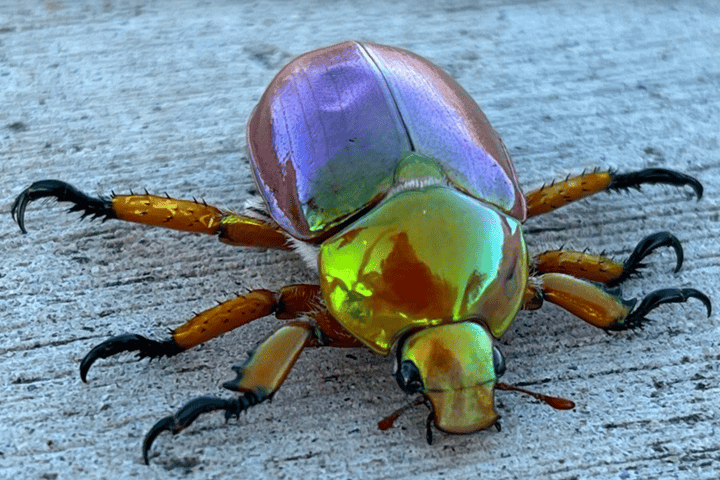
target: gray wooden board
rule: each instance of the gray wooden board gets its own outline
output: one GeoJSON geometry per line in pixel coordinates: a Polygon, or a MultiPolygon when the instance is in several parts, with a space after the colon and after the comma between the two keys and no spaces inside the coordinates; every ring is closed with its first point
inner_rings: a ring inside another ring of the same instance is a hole
{"type": "Polygon", "coordinates": [[[513,154],[521,183],[525,189],[597,166],[627,171],[650,167],[675,168],[700,178],[706,187],[703,201],[694,202],[687,189],[652,187],[628,194],[604,194],[526,223],[532,251],[563,245],[624,257],[645,234],[667,229],[682,239],[687,257],[681,272],[673,274],[674,255],[664,250],[650,257],[644,278],[631,280],[623,288],[628,299],[664,286],[697,287],[719,303],[718,211],[720,206],[720,8],[715,1],[628,2],[624,1],[340,2],[17,1],[0,2],[0,239],[3,259],[0,268],[0,478],[477,478],[717,478],[720,465],[718,425],[718,314],[707,319],[699,302],[661,307],[651,315],[655,321],[642,330],[608,336],[553,306],[520,315],[500,344],[508,358],[507,382],[575,400],[577,409],[560,413],[527,397],[501,391],[497,394],[503,429],[464,436],[436,435],[432,447],[424,442],[425,408],[414,409],[387,432],[377,431],[377,421],[407,401],[391,376],[392,361],[363,350],[316,349],[305,352],[275,399],[226,424],[219,414],[206,416],[181,435],[157,439],[150,468],[143,465],[139,446],[147,428],[192,397],[204,394],[231,395],[218,386],[233,376],[229,368],[279,323],[267,318],[174,358],[147,363],[128,355],[97,362],[86,385],[78,379],[78,362],[89,349],[111,335],[134,331],[160,337],[193,314],[246,288],[313,281],[314,277],[294,254],[229,247],[209,238],[114,222],[82,222],[49,201],[28,208],[26,236],[9,218],[12,199],[34,180],[59,177],[95,195],[144,189],[238,209],[253,189],[244,152],[246,119],[274,73],[291,58],[307,50],[351,38],[402,46],[429,58],[450,72],[477,99],[513,154]]]}

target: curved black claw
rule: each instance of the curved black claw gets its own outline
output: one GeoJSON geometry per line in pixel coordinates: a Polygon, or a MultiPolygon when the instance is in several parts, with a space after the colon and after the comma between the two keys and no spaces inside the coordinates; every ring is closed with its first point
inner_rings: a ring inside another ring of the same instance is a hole
{"type": "Polygon", "coordinates": [[[640,189],[640,186],[644,184],[663,184],[679,186],[689,185],[694,191],[699,201],[703,194],[703,187],[701,183],[693,177],[673,170],[658,168],[648,168],[636,172],[632,172],[624,174],[612,174],[612,180],[606,190],[616,190],[632,188],[640,189]]]}
{"type": "Polygon", "coordinates": [[[75,204],[68,210],[72,212],[82,211],[82,218],[92,215],[94,219],[102,216],[104,221],[110,218],[115,218],[115,214],[112,208],[112,202],[108,199],[91,197],[80,191],[71,185],[59,180],[41,180],[34,183],[17,196],[11,210],[12,218],[17,222],[22,232],[27,233],[24,224],[24,217],[26,208],[29,203],[35,200],[46,197],[55,197],[58,202],[69,202],[75,204]]]}
{"type": "Polygon", "coordinates": [[[434,420],[435,416],[434,411],[431,411],[428,416],[426,420],[426,440],[429,446],[433,443],[432,423],[434,420]]]}
{"type": "Polygon", "coordinates": [[[166,417],[157,422],[148,432],[144,438],[142,450],[143,457],[145,464],[149,464],[149,459],[148,455],[153,442],[162,432],[169,431],[174,435],[191,425],[197,418],[201,414],[220,410],[224,410],[226,420],[233,416],[238,417],[241,412],[254,405],[259,403],[259,398],[250,391],[240,397],[232,399],[223,399],[218,397],[208,396],[199,397],[192,400],[187,403],[174,415],[166,417]]]}
{"type": "Polygon", "coordinates": [[[637,272],[646,265],[641,261],[659,247],[672,247],[676,254],[676,261],[675,274],[679,271],[683,263],[684,255],[681,243],[675,236],[670,233],[665,231],[661,231],[644,237],[637,245],[624,264],[622,273],[618,278],[606,284],[610,287],[616,286],[637,272]]]}
{"type": "Polygon", "coordinates": [[[675,288],[658,289],[650,293],[643,299],[638,307],[631,312],[621,324],[617,324],[606,328],[606,330],[620,331],[640,327],[648,320],[645,316],[660,305],[668,303],[683,303],[692,298],[698,299],[703,303],[707,310],[708,318],[711,314],[712,308],[710,299],[704,294],[696,289],[690,288],[679,289],[675,288]]]}
{"type": "Polygon", "coordinates": [[[80,375],[83,382],[87,382],[86,376],[90,368],[97,359],[103,358],[107,358],[118,353],[137,351],[138,358],[144,358],[146,357],[155,358],[164,356],[171,357],[185,350],[171,339],[165,340],[161,342],[149,339],[140,335],[134,334],[123,334],[109,339],[94,347],[82,360],[80,366],[80,375]]]}

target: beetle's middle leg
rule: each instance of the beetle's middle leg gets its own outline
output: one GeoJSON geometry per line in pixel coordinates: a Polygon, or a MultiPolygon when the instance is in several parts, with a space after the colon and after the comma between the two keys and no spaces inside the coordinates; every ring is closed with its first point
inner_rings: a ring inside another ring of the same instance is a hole
{"type": "Polygon", "coordinates": [[[202,202],[146,194],[117,195],[113,194],[111,198],[92,197],[80,191],[71,185],[58,180],[42,180],[34,183],[17,196],[11,211],[21,230],[25,234],[24,216],[27,205],[34,200],[51,196],[60,202],[71,203],[70,211],[82,212],[83,217],[90,216],[94,218],[115,219],[191,232],[218,235],[221,241],[234,245],[289,249],[288,237],[272,221],[260,212],[255,215],[245,215],[228,212],[202,202]]]}
{"type": "Polygon", "coordinates": [[[663,184],[681,186],[686,185],[691,187],[699,200],[702,196],[703,188],[700,182],[695,178],[685,174],[671,170],[658,168],[650,168],[624,174],[608,171],[597,171],[590,173],[586,173],[544,186],[526,195],[528,218],[549,212],[575,201],[602,191],[625,190],[629,188],[639,189],[644,184],[663,184]]]}
{"type": "Polygon", "coordinates": [[[227,332],[260,318],[273,314],[279,319],[312,318],[318,330],[317,338],[319,343],[335,346],[358,347],[362,345],[333,318],[324,305],[320,288],[316,285],[295,284],[282,287],[278,292],[261,289],[251,291],[244,295],[231,299],[200,313],[181,326],[172,331],[170,338],[161,341],[153,340],[137,334],[125,334],[113,337],[93,348],[81,361],[80,370],[81,379],[85,381],[90,368],[97,359],[106,358],[122,352],[136,352],[139,358],[155,358],[165,356],[173,356],[227,332]]]}
{"type": "Polygon", "coordinates": [[[668,232],[663,231],[651,234],[642,239],[624,262],[620,262],[602,255],[592,254],[584,251],[554,250],[545,251],[533,257],[533,270],[539,274],[550,273],[561,273],[584,279],[602,283],[610,287],[617,285],[634,275],[639,274],[639,270],[646,266],[642,261],[655,250],[661,247],[671,247],[676,253],[676,266],[674,272],[678,272],[682,265],[684,256],[681,243],[676,237],[668,232]]]}

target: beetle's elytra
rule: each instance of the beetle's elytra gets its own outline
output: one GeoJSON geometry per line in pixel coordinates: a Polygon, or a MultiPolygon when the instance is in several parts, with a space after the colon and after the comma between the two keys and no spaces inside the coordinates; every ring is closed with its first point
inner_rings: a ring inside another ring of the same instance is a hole
{"type": "MultiPolygon", "coordinates": [[[[401,390],[422,399],[430,408],[427,431],[430,442],[432,426],[449,433],[467,433],[498,425],[494,389],[520,389],[496,382],[506,365],[493,341],[505,333],[520,309],[538,309],[545,300],[558,305],[604,331],[641,327],[647,314],[660,304],[699,299],[711,313],[709,297],[692,288],[668,288],[652,292],[640,302],[623,300],[615,287],[643,266],[642,259],[661,246],[675,249],[679,270],[684,255],[679,240],[665,231],[644,237],[624,263],[585,252],[558,250],[528,255],[523,233],[524,221],[600,191],[624,189],[650,183],[689,186],[700,199],[703,190],[699,180],[679,172],[656,168],[622,174],[606,171],[587,173],[523,194],[507,150],[476,103],[455,81],[433,63],[400,48],[351,41],[309,52],[291,61],[273,80],[249,119],[247,133],[251,169],[265,205],[249,203],[242,213],[231,213],[203,203],[144,194],[94,198],[59,180],[38,180],[18,196],[11,210],[23,233],[26,205],[46,196],[72,204],[70,210],[105,219],[113,218],[186,231],[218,235],[223,242],[236,245],[298,250],[318,274],[317,285],[290,284],[275,292],[257,289],[200,313],[159,342],[134,333],[113,337],[91,350],[80,364],[83,381],[95,360],[134,350],[141,357],[173,356],[228,331],[271,314],[290,321],[261,343],[244,364],[233,367],[238,376],[223,386],[240,394],[233,398],[199,397],[153,426],[144,440],[143,453],[146,464],[153,440],[163,431],[180,432],[203,413],[221,409],[230,417],[274,395],[305,347],[367,347],[383,355],[395,351],[395,375],[401,390]]],[[[560,409],[573,404],[535,394],[560,409]]],[[[399,412],[380,423],[387,429],[399,412]]]]}

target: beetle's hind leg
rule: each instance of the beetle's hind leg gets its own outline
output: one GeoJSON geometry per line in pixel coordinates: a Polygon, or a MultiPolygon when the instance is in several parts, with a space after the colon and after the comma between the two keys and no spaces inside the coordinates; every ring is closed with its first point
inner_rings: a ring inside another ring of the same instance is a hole
{"type": "Polygon", "coordinates": [[[691,187],[699,200],[702,196],[703,188],[700,182],[695,178],[685,174],[671,170],[658,168],[650,168],[624,174],[608,171],[597,171],[590,173],[586,173],[544,186],[526,195],[528,217],[536,216],[556,209],[575,201],[602,191],[609,191],[626,190],[630,188],[640,189],[643,184],[661,184],[691,187]]]}
{"type": "Polygon", "coordinates": [[[214,206],[194,200],[184,200],[148,194],[114,195],[108,198],[89,196],[71,185],[58,180],[42,180],[34,183],[18,195],[11,209],[12,216],[17,222],[22,232],[26,233],[24,218],[27,205],[37,199],[49,197],[61,202],[71,203],[70,212],[82,212],[82,217],[90,216],[104,220],[115,219],[191,232],[218,235],[221,241],[234,245],[238,245],[284,249],[290,249],[287,237],[269,218],[265,219],[262,215],[251,216],[226,212],[214,206]]]}

